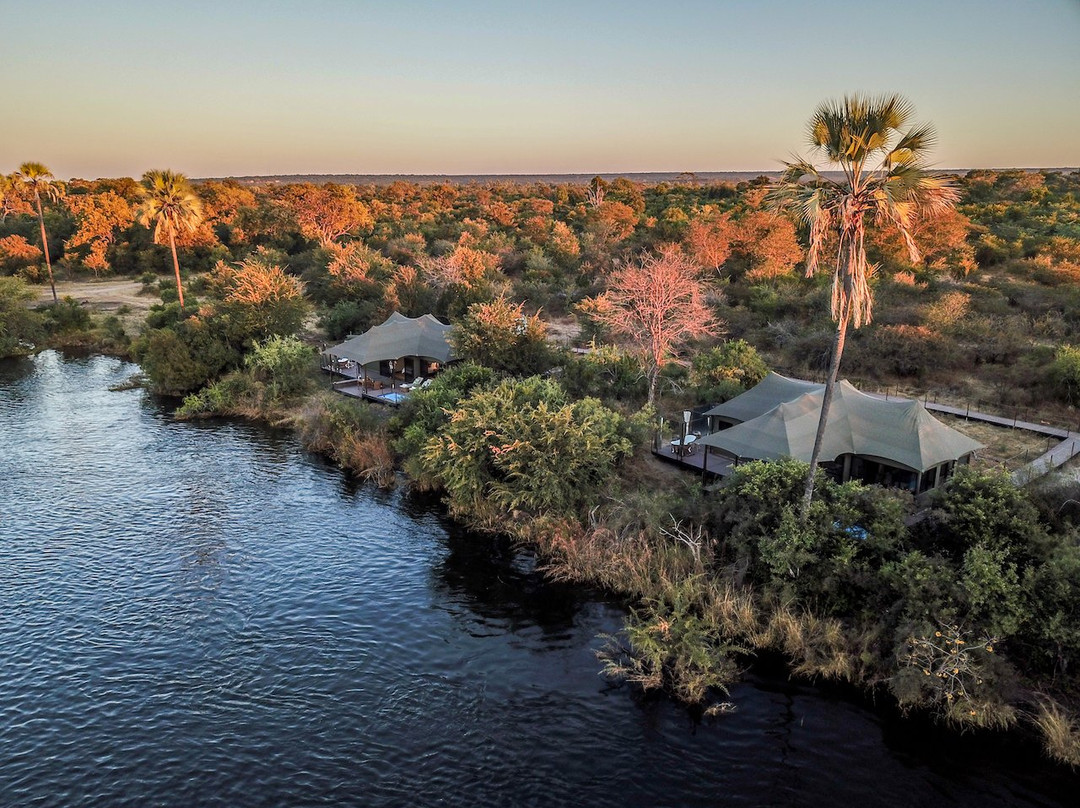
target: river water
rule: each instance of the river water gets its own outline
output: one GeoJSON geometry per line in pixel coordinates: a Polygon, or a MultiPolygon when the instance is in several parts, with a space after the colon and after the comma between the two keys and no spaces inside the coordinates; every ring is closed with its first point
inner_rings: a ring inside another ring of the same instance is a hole
{"type": "Polygon", "coordinates": [[[700,723],[666,700],[644,700],[598,677],[597,634],[618,630],[623,610],[593,592],[544,582],[527,556],[455,528],[430,503],[357,485],[283,434],[239,422],[179,423],[140,390],[109,391],[137,369],[112,358],[67,359],[51,352],[0,366],[0,806],[534,806],[834,806],[1024,806],[1069,804],[1075,782],[1029,755],[926,733],[909,734],[892,720],[823,691],[757,677],[732,689],[738,712],[700,723]]]}

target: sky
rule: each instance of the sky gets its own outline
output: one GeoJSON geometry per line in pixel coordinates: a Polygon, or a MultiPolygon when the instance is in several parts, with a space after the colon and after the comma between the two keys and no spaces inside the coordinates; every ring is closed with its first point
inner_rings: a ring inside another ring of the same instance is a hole
{"type": "Polygon", "coordinates": [[[44,162],[58,178],[138,176],[150,168],[169,168],[194,177],[286,174],[565,173],[773,170],[796,153],[806,154],[806,122],[820,102],[852,93],[901,93],[915,105],[918,120],[933,122],[939,137],[932,161],[940,168],[1080,166],[1080,0],[688,0],[547,0],[317,0],[51,1],[0,0],[3,29],[0,142],[0,172],[8,173],[26,161],[44,162]]]}

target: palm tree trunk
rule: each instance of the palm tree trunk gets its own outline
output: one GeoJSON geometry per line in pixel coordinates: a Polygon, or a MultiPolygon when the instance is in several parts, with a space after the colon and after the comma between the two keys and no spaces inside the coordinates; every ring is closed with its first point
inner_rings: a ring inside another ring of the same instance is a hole
{"type": "Polygon", "coordinates": [[[808,472],[801,509],[801,515],[804,520],[808,514],[814,491],[815,474],[827,425],[827,421],[846,337],[851,308],[849,301],[845,305],[838,323],[831,356],[830,365],[823,395],[822,405],[808,472]]]}
{"type": "Polygon", "coordinates": [[[175,276],[180,306],[182,313],[184,310],[184,300],[177,254],[176,250],[174,234],[171,228],[169,229],[170,246],[174,265],[175,276]]]}
{"type": "Polygon", "coordinates": [[[45,226],[43,216],[43,211],[39,193],[35,192],[35,197],[39,219],[44,256],[46,261],[47,268],[54,304],[58,303],[58,299],[53,276],[45,226]]]}

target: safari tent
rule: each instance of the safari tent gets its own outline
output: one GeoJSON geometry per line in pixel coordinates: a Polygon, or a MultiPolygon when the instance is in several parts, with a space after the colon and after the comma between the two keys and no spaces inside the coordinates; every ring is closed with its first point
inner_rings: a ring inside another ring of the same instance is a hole
{"type": "MultiPolygon", "coordinates": [[[[840,381],[834,392],[820,458],[842,480],[855,479],[905,487],[917,494],[943,483],[957,463],[965,463],[983,445],[938,420],[918,400],[888,400],[862,393],[846,381],[840,381]]],[[[824,386],[771,374],[759,386],[709,412],[721,419],[734,419],[744,414],[753,416],[726,429],[702,437],[696,444],[715,450],[737,461],[790,457],[810,461],[824,395],[824,386]],[[760,413],[771,402],[773,406],[760,413]]]]}

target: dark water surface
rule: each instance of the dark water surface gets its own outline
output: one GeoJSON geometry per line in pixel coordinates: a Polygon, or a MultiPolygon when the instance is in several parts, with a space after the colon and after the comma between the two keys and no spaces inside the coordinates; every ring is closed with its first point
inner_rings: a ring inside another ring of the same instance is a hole
{"type": "Polygon", "coordinates": [[[109,392],[136,368],[109,358],[66,360],[52,352],[0,368],[0,806],[582,805],[587,806],[777,805],[1016,806],[1069,804],[1069,778],[1032,760],[973,754],[953,740],[910,739],[867,710],[817,690],[756,679],[733,690],[739,712],[697,725],[665,700],[643,703],[597,676],[596,634],[619,628],[622,611],[580,589],[544,584],[525,558],[451,527],[436,511],[404,495],[357,487],[285,435],[238,423],[175,423],[140,391],[109,392]]]}

